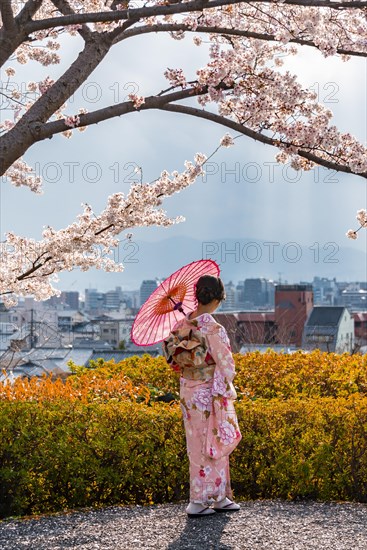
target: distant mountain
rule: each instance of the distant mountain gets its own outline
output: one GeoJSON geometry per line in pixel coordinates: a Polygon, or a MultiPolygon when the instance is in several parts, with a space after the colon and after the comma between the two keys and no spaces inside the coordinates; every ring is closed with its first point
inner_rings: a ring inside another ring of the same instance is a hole
{"type": "Polygon", "coordinates": [[[192,261],[204,258],[211,258],[219,263],[224,283],[230,280],[234,282],[254,277],[263,277],[284,282],[312,281],[314,276],[334,278],[340,281],[367,281],[367,254],[349,247],[340,247],[335,243],[315,243],[311,246],[302,246],[294,242],[280,243],[255,239],[221,239],[204,241],[187,237],[171,237],[157,242],[135,241],[130,243],[123,241],[115,254],[115,260],[123,263],[126,269],[121,273],[108,273],[94,269],[84,273],[76,270],[60,275],[59,289],[71,288],[82,290],[90,286],[105,291],[119,285],[126,289],[137,289],[143,279],[165,278],[180,267],[192,261]]]}

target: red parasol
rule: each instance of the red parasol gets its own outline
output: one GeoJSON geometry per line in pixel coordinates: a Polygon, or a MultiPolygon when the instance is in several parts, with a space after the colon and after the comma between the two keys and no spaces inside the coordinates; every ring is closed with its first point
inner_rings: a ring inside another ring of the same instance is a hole
{"type": "Polygon", "coordinates": [[[195,285],[199,278],[204,275],[212,275],[218,277],[220,272],[219,266],[212,260],[200,260],[191,263],[181,268],[164,281],[150,296],[140,309],[134,321],[131,332],[131,338],[134,343],[141,346],[151,345],[161,341],[166,338],[178,320],[182,319],[183,315],[187,314],[195,309],[197,304],[195,296],[195,285]]]}

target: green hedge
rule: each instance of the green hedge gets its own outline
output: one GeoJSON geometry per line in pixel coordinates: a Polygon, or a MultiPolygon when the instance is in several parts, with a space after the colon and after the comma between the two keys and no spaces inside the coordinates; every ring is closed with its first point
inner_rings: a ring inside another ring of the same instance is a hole
{"type": "Polygon", "coordinates": [[[367,397],[356,395],[345,398],[310,398],[282,400],[274,399],[269,401],[241,402],[237,408],[243,439],[231,458],[233,486],[237,495],[242,498],[278,498],[293,499],[304,498],[326,500],[354,500],[367,503],[367,397]]]}
{"type": "Polygon", "coordinates": [[[129,402],[86,404],[75,401],[52,403],[0,403],[0,517],[58,511],[69,508],[118,503],[137,503],[146,504],[180,499],[187,495],[187,460],[179,408],[166,406],[158,403],[153,407],[129,402]]]}
{"type": "MultiPolygon", "coordinates": [[[[360,393],[367,394],[367,355],[358,355],[327,353],[316,350],[309,353],[298,351],[292,354],[282,354],[270,350],[266,353],[252,352],[244,355],[234,354],[236,369],[235,385],[237,389],[239,400],[248,398],[252,399],[263,398],[267,399],[280,398],[286,399],[294,396],[311,397],[346,397],[351,394],[360,393]]],[[[110,377],[125,375],[135,384],[152,386],[158,389],[162,393],[170,391],[177,394],[179,390],[179,377],[167,364],[163,357],[153,358],[147,354],[142,357],[132,357],[116,364],[112,361],[107,362],[97,361],[92,362],[93,371],[88,374],[95,376],[110,377]]],[[[85,373],[91,369],[77,368],[78,373],[85,373]]]]}
{"type": "MultiPolygon", "coordinates": [[[[71,508],[119,503],[134,503],[145,504],[177,501],[188,498],[188,465],[181,414],[178,404],[155,403],[148,405],[133,402],[83,403],[77,401],[39,402],[2,402],[0,408],[0,517],[58,511],[71,508]]],[[[237,499],[262,498],[307,498],[329,500],[356,500],[367,503],[367,397],[356,395],[346,398],[303,398],[242,400],[236,404],[243,440],[230,458],[233,489],[237,499]]]]}

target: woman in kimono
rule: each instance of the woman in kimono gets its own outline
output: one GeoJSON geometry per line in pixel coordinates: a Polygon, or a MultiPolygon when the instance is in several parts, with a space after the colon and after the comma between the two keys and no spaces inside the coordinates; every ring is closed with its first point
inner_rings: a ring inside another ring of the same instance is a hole
{"type": "Polygon", "coordinates": [[[228,337],[225,330],[211,315],[225,298],[224,286],[220,278],[208,275],[200,277],[195,288],[197,308],[176,324],[170,335],[165,341],[163,347],[167,360],[175,370],[180,371],[180,404],[183,415],[190,472],[190,502],[186,510],[189,517],[200,517],[226,511],[238,511],[241,507],[232,501],[232,492],[230,483],[229,456],[242,438],[233,404],[237,396],[232,382],[235,375],[235,366],[228,337]]]}

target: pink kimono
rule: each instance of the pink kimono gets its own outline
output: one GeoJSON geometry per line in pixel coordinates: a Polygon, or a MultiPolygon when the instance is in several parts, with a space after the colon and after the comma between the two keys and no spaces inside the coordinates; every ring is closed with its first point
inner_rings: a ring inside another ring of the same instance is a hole
{"type": "Polygon", "coordinates": [[[216,322],[210,314],[203,314],[192,320],[185,318],[178,322],[173,330],[187,333],[192,328],[200,330],[198,335],[202,335],[207,346],[207,354],[203,363],[194,367],[181,367],[180,388],[180,405],[182,410],[186,435],[187,450],[190,466],[190,502],[208,504],[214,501],[219,501],[226,497],[232,498],[229,467],[229,455],[239,443],[242,437],[238,425],[234,404],[237,395],[232,382],[235,375],[235,366],[228,337],[224,328],[216,322]]]}

